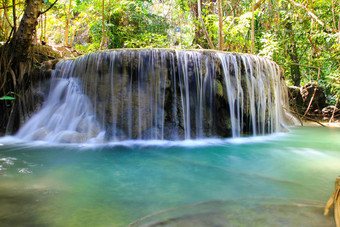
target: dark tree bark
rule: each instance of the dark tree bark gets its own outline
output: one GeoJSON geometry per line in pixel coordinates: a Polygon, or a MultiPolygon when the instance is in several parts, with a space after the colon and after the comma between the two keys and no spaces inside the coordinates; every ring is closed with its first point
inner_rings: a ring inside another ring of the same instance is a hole
{"type": "Polygon", "coordinates": [[[9,44],[11,51],[10,55],[14,58],[14,63],[24,61],[28,54],[29,47],[31,46],[35,32],[36,26],[38,23],[38,18],[40,15],[40,9],[42,5],[42,0],[26,0],[27,5],[17,31],[14,34],[9,44]]]}
{"type": "Polygon", "coordinates": [[[13,28],[10,37],[6,44],[0,48],[0,97],[1,97],[10,93],[19,94],[15,101],[4,101],[0,102],[0,133],[5,131],[8,125],[12,125],[8,132],[10,133],[16,131],[20,125],[20,113],[25,105],[25,103],[22,98],[17,98],[22,97],[32,81],[31,74],[33,70],[33,61],[29,59],[29,52],[34,36],[38,18],[40,15],[40,11],[42,4],[42,0],[26,0],[26,7],[24,13],[17,30],[13,28]]]}
{"type": "Polygon", "coordinates": [[[198,16],[198,10],[197,1],[190,1],[189,4],[190,10],[192,15],[194,19],[195,24],[194,29],[195,34],[193,42],[193,44],[196,44],[201,45],[200,41],[199,43],[200,38],[204,36],[204,34],[200,27],[198,16]]]}
{"type": "Polygon", "coordinates": [[[211,41],[209,44],[209,38],[207,34],[207,31],[205,27],[202,22],[203,21],[201,13],[203,5],[206,3],[210,3],[210,5],[209,10],[212,11],[215,0],[194,0],[189,2],[189,6],[195,22],[195,34],[193,42],[193,44],[199,45],[202,48],[207,49],[212,48],[210,49],[215,49],[215,46],[214,48],[211,41]]]}
{"type": "Polygon", "coordinates": [[[287,51],[293,64],[291,64],[291,78],[294,86],[300,86],[301,78],[301,74],[299,65],[298,52],[297,54],[296,40],[295,42],[293,31],[291,22],[288,22],[286,25],[286,30],[290,40],[290,42],[288,46],[288,50],[287,51]]]}
{"type": "Polygon", "coordinates": [[[297,49],[295,41],[293,41],[290,45],[288,50],[290,57],[294,64],[291,64],[291,75],[294,87],[295,86],[300,86],[301,79],[301,75],[298,58],[297,49]]]}

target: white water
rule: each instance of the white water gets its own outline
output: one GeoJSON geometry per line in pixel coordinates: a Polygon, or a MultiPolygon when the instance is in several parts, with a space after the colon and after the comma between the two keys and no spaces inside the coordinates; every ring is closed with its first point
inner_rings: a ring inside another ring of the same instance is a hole
{"type": "Polygon", "coordinates": [[[58,63],[57,67],[52,76],[49,93],[46,97],[43,107],[20,129],[16,136],[25,140],[38,140],[52,142],[72,143],[120,141],[133,140],[187,140],[208,138],[231,137],[235,138],[245,135],[263,135],[267,133],[279,132],[284,124],[284,116],[285,94],[280,75],[279,67],[275,63],[263,58],[247,55],[240,55],[218,52],[181,51],[161,50],[125,50],[96,53],[58,63]]]}
{"type": "Polygon", "coordinates": [[[59,79],[55,79],[51,84],[51,89],[48,97],[42,109],[29,120],[20,130],[17,135],[17,137],[27,140],[43,140],[53,142],[85,142],[92,138],[97,137],[100,131],[100,127],[93,111],[92,104],[88,97],[82,93],[80,83],[74,78],[65,79],[61,78],[59,79]]]}

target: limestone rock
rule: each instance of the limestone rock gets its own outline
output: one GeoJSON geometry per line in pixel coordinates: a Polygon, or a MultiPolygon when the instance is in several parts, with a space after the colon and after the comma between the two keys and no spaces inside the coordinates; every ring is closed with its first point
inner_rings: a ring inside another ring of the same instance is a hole
{"type": "MultiPolygon", "coordinates": [[[[320,109],[318,110],[321,110],[325,107],[326,98],[322,88],[319,86],[318,85],[310,110],[320,109]]],[[[316,84],[310,83],[307,84],[300,88],[300,90],[302,98],[304,103],[304,107],[308,107],[310,101],[313,96],[315,88],[316,88],[316,84]]]]}
{"type": "Polygon", "coordinates": [[[335,112],[334,117],[336,120],[336,118],[340,118],[340,113],[339,109],[335,106],[334,105],[330,105],[322,109],[322,113],[324,121],[325,120],[329,120],[331,118],[334,111],[335,108],[335,112]]]}

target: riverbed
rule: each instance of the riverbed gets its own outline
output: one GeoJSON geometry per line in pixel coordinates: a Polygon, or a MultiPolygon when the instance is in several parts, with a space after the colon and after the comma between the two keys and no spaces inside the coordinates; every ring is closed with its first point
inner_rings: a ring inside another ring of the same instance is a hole
{"type": "Polygon", "coordinates": [[[326,128],[314,126],[291,127],[288,132],[264,136],[237,138],[176,141],[125,141],[102,144],[54,144],[43,142],[27,142],[11,137],[0,137],[0,226],[170,226],[335,226],[332,215],[323,217],[323,209],[334,188],[334,181],[340,174],[340,128],[326,128]]]}

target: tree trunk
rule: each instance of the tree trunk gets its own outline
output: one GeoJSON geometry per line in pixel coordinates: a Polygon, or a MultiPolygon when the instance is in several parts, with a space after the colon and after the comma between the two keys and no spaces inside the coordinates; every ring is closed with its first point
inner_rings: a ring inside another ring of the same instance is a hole
{"type": "Polygon", "coordinates": [[[300,86],[301,78],[301,74],[299,66],[299,62],[298,57],[296,43],[294,39],[293,33],[292,26],[291,22],[288,22],[286,25],[287,32],[289,37],[290,43],[288,46],[288,47],[287,51],[293,64],[291,64],[291,75],[292,81],[294,86],[300,86]]]}
{"type": "Polygon", "coordinates": [[[334,0],[332,0],[332,14],[333,24],[335,31],[337,29],[335,15],[335,7],[334,0]]]}
{"type": "Polygon", "coordinates": [[[340,14],[339,12],[339,16],[338,29],[339,32],[338,33],[339,38],[338,36],[339,45],[340,43],[340,14]]]}
{"type": "Polygon", "coordinates": [[[313,95],[310,100],[309,104],[304,114],[304,116],[306,116],[311,106],[315,96],[316,92],[318,88],[319,81],[321,72],[321,66],[319,63],[318,71],[318,75],[316,85],[314,90],[313,95]]]}
{"type": "Polygon", "coordinates": [[[193,18],[194,24],[194,37],[193,44],[201,45],[200,40],[200,38],[204,36],[204,35],[201,29],[200,29],[198,16],[197,3],[196,1],[190,1],[189,4],[190,10],[193,18]]]}
{"type": "MultiPolygon", "coordinates": [[[[6,95],[9,92],[13,92],[17,94],[24,93],[27,84],[29,84],[31,80],[27,75],[33,67],[32,62],[28,60],[29,50],[33,40],[37,23],[37,20],[40,14],[40,9],[42,5],[42,0],[26,0],[26,7],[17,31],[13,33],[11,40],[6,44],[0,48],[0,76],[1,80],[0,89],[0,96],[6,95]]],[[[20,97],[13,102],[1,102],[0,105],[0,130],[3,131],[10,124],[14,127],[9,130],[9,132],[17,130],[20,124],[20,117],[19,112],[24,102],[20,97]]]]}
{"type": "Polygon", "coordinates": [[[215,49],[215,48],[210,38],[204,23],[202,16],[201,1],[202,0],[198,0],[197,2],[198,8],[197,6],[198,13],[198,17],[201,23],[202,28],[206,39],[207,40],[209,45],[211,49],[215,49]]]}
{"type": "Polygon", "coordinates": [[[102,50],[104,46],[106,38],[105,25],[105,0],[102,0],[102,38],[100,46],[100,50],[102,50]]]}
{"type": "Polygon", "coordinates": [[[65,46],[69,47],[68,38],[69,28],[70,20],[71,8],[72,4],[72,0],[70,0],[69,5],[69,6],[66,19],[65,35],[65,46]]]}
{"type": "Polygon", "coordinates": [[[15,0],[12,0],[13,8],[12,13],[13,11],[13,28],[15,32],[17,27],[16,18],[16,4],[15,0]]]}
{"type": "Polygon", "coordinates": [[[219,43],[219,50],[223,50],[224,43],[223,30],[223,13],[222,4],[222,0],[218,0],[218,7],[219,23],[219,40],[218,45],[219,43]]]}
{"type": "Polygon", "coordinates": [[[294,40],[292,44],[291,42],[289,49],[288,50],[290,57],[294,64],[291,65],[291,75],[294,86],[300,86],[301,78],[301,74],[300,69],[298,63],[299,63],[298,58],[297,49],[295,41],[294,40]]]}
{"type": "Polygon", "coordinates": [[[29,47],[32,43],[33,37],[34,36],[38,18],[40,14],[40,9],[42,5],[42,0],[26,0],[27,5],[17,31],[12,38],[10,42],[10,51],[12,56],[15,60],[24,61],[27,56],[29,47]]]}
{"type": "Polygon", "coordinates": [[[254,13],[255,9],[253,1],[252,4],[252,14],[251,29],[251,52],[253,55],[254,50],[255,34],[254,18],[254,13]]]}
{"type": "Polygon", "coordinates": [[[4,21],[4,37],[6,40],[9,36],[10,27],[12,27],[11,23],[10,23],[8,15],[8,11],[7,7],[8,1],[6,0],[3,1],[4,15],[3,13],[4,21]]]}

